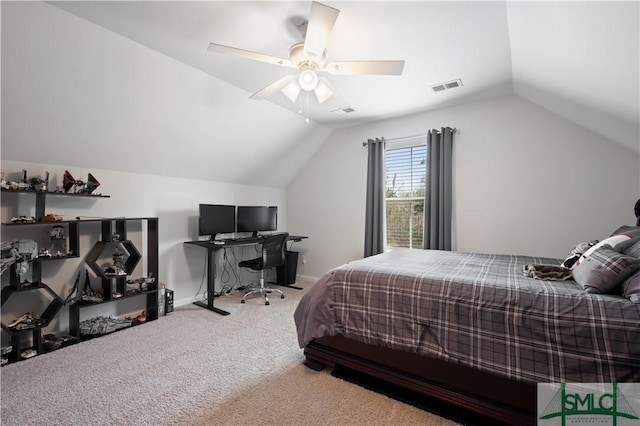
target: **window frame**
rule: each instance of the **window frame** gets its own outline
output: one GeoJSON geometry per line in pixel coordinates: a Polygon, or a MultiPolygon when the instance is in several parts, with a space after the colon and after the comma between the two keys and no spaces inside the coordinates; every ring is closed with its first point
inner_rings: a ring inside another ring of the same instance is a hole
{"type": "MultiPolygon", "coordinates": [[[[387,211],[389,200],[387,196],[388,168],[387,164],[388,158],[388,151],[424,147],[425,162],[426,164],[428,154],[427,151],[427,135],[421,135],[403,138],[400,138],[396,140],[386,141],[385,146],[385,166],[384,209],[384,237],[385,251],[395,248],[405,247],[407,246],[389,246],[389,229],[387,221],[389,212],[387,211]]],[[[423,241],[419,241],[419,244],[414,244],[413,238],[413,234],[411,226],[412,221],[410,221],[409,239],[409,248],[423,247],[423,241]]],[[[412,202],[421,197],[397,197],[404,201],[408,201],[412,202]]],[[[426,185],[426,165],[425,163],[424,192],[425,195],[427,190],[426,185]]],[[[411,164],[410,171],[416,170],[411,164]]],[[[424,194],[421,199],[424,204],[424,194]]],[[[424,222],[422,224],[424,233],[424,222]]],[[[424,215],[423,216],[422,221],[424,221],[424,215]]],[[[412,203],[411,208],[414,208],[412,203]]]]}

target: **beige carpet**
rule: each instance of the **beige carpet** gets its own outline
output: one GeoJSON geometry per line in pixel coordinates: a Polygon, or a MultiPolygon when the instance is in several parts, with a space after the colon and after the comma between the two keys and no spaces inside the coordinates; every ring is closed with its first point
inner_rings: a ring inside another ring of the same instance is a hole
{"type": "MultiPolygon", "coordinates": [[[[230,311],[231,315],[223,316],[193,305],[180,308],[170,315],[149,323],[0,368],[2,425],[304,425],[450,425],[454,423],[427,412],[331,376],[328,371],[315,372],[302,365],[303,355],[297,344],[293,314],[297,302],[304,291],[286,289],[287,299],[273,298],[270,307],[251,299],[244,305],[239,303],[240,295],[236,294],[216,299],[216,306],[230,311]]],[[[297,282],[308,288],[309,283],[297,282]]]]}

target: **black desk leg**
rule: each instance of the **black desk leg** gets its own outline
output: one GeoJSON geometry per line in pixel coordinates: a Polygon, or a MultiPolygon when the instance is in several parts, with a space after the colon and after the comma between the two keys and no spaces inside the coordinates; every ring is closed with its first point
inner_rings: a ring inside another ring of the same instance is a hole
{"type": "Polygon", "coordinates": [[[216,267],[215,256],[218,251],[212,250],[208,250],[208,254],[207,267],[208,271],[207,278],[207,303],[197,301],[192,303],[196,305],[207,309],[222,315],[229,315],[230,313],[224,310],[214,307],[215,291],[215,283],[216,267]]]}

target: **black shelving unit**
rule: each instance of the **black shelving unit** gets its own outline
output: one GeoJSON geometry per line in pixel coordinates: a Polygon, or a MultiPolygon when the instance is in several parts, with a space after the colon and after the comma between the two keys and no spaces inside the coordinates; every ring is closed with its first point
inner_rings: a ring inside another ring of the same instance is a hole
{"type": "Polygon", "coordinates": [[[101,278],[102,286],[103,301],[94,303],[88,302],[82,302],[71,304],[69,312],[70,334],[80,340],[87,337],[80,334],[80,319],[82,309],[91,306],[118,302],[135,297],[146,297],[146,321],[154,320],[158,318],[158,218],[154,217],[142,217],[138,218],[127,218],[93,219],[84,221],[101,221],[101,240],[94,245],[85,258],[85,263],[101,278]],[[147,286],[146,290],[132,294],[127,292],[126,283],[127,278],[136,266],[143,256],[131,241],[127,240],[127,224],[134,221],[141,221],[146,222],[147,230],[147,244],[143,253],[147,260],[147,275],[154,277],[155,281],[147,286]],[[107,274],[95,263],[106,249],[118,246],[124,247],[129,255],[125,263],[124,268],[127,275],[116,276],[107,274]],[[112,238],[114,233],[121,237],[116,242],[112,238]],[[120,297],[114,297],[114,292],[120,293],[120,297]]]}
{"type": "MultiPolygon", "coordinates": [[[[9,284],[1,289],[1,303],[3,307],[15,293],[39,291],[51,300],[39,317],[44,320],[35,327],[18,330],[0,322],[1,327],[10,335],[13,349],[9,357],[10,361],[20,361],[20,353],[27,348],[25,334],[31,334],[32,346],[39,354],[43,352],[42,335],[41,330],[49,324],[64,305],[64,301],[46,284],[42,282],[42,262],[79,258],[81,251],[79,240],[80,227],[84,223],[97,222],[101,223],[101,240],[88,252],[85,262],[102,280],[103,304],[110,304],[136,297],[145,297],[146,321],[158,319],[158,217],[110,218],[95,218],[67,220],[48,222],[44,222],[47,197],[109,198],[109,195],[54,192],[22,189],[14,190],[2,188],[3,196],[10,193],[35,195],[35,222],[23,223],[2,223],[2,227],[11,227],[11,229],[61,225],[67,229],[68,254],[60,256],[36,257],[30,261],[31,273],[31,283],[27,284],[21,283],[15,265],[11,265],[9,284]],[[144,291],[133,294],[126,292],[126,276],[108,276],[94,263],[108,244],[121,244],[129,254],[124,269],[130,274],[144,254],[147,260],[147,274],[155,278],[154,283],[148,285],[144,291]],[[147,222],[147,244],[142,255],[132,242],[127,239],[127,224],[135,221],[147,222]],[[116,242],[112,241],[112,234],[118,234],[121,241],[116,242]],[[123,297],[113,298],[114,291],[119,292],[123,297]]],[[[97,305],[95,303],[79,302],[69,306],[69,333],[80,341],[80,332],[79,327],[81,312],[84,307],[97,305]]]]}

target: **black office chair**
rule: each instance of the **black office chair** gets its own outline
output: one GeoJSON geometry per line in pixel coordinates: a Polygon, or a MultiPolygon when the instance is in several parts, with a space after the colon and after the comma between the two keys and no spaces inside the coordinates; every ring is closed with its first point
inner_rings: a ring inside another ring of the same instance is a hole
{"type": "Polygon", "coordinates": [[[285,258],[286,242],[289,235],[287,232],[274,234],[265,238],[262,243],[262,256],[258,258],[239,262],[238,266],[249,268],[255,270],[260,271],[260,280],[258,288],[251,289],[246,292],[241,299],[241,303],[245,303],[245,300],[250,296],[256,294],[260,294],[264,297],[265,305],[270,305],[267,295],[273,292],[280,293],[280,298],[284,299],[285,295],[281,290],[264,286],[264,270],[285,264],[285,258]]]}

